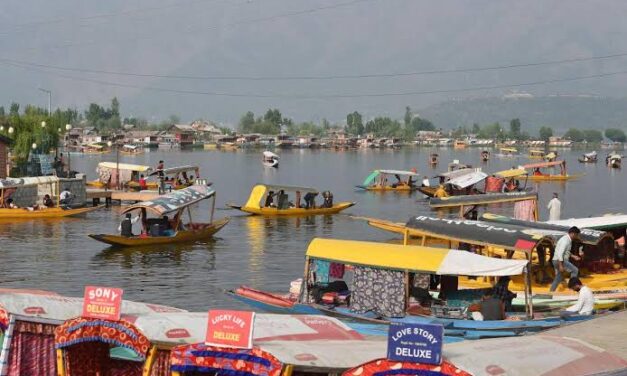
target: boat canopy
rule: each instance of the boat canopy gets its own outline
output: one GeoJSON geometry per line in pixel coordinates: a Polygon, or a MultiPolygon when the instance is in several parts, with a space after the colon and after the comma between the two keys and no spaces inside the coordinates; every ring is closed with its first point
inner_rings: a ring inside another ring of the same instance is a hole
{"type": "Polygon", "coordinates": [[[606,216],[602,216],[582,218],[575,218],[552,221],[548,221],[547,223],[556,225],[567,226],[576,226],[583,230],[584,228],[608,231],[616,229],[627,228],[627,215],[608,215],[606,216]]]}
{"type": "Polygon", "coordinates": [[[525,175],[528,175],[528,172],[523,168],[517,168],[515,169],[510,169],[497,172],[494,173],[494,175],[500,178],[508,179],[509,178],[513,178],[525,175]]]}
{"type": "Polygon", "coordinates": [[[280,159],[280,157],[276,154],[270,151],[264,151],[263,154],[264,157],[269,158],[273,158],[280,159]]]}
{"type": "Polygon", "coordinates": [[[109,169],[114,170],[118,168],[118,166],[120,170],[127,170],[137,172],[145,172],[152,171],[152,168],[148,166],[131,164],[111,162],[101,162],[97,165],[99,169],[109,169]]]}
{"type": "Polygon", "coordinates": [[[507,152],[515,153],[519,150],[515,149],[517,148],[502,147],[501,146],[500,151],[507,152]]]}
{"type": "Polygon", "coordinates": [[[478,183],[486,179],[488,175],[481,171],[475,171],[470,173],[450,179],[447,183],[460,188],[466,188],[478,183]]]}
{"type": "Polygon", "coordinates": [[[409,246],[370,242],[316,238],[310,244],[305,255],[311,258],[343,263],[347,264],[399,270],[406,270],[444,275],[493,276],[517,275],[521,274],[528,260],[512,260],[496,259],[463,251],[419,246],[409,246]]]}
{"type": "Polygon", "coordinates": [[[531,149],[528,151],[530,155],[535,155],[542,156],[546,153],[542,150],[536,149],[531,149]]]}
{"type": "Polygon", "coordinates": [[[158,174],[161,172],[165,175],[169,175],[176,174],[184,172],[192,171],[196,171],[200,170],[198,166],[190,165],[182,165],[184,166],[179,166],[167,168],[160,170],[151,172],[149,176],[153,176],[158,174]]]}
{"type": "Polygon", "coordinates": [[[364,186],[368,186],[373,183],[374,180],[380,175],[395,175],[413,177],[417,177],[421,176],[417,173],[412,171],[396,170],[375,170],[370,174],[369,174],[362,184],[364,186]]]}
{"type": "Polygon", "coordinates": [[[548,152],[550,153],[546,154],[545,159],[555,159],[557,156],[558,155],[554,152],[548,152]]]}
{"type": "Polygon", "coordinates": [[[179,190],[173,191],[149,201],[144,201],[130,206],[121,212],[124,214],[134,210],[145,209],[150,211],[159,216],[162,216],[179,210],[194,204],[202,200],[207,199],[215,195],[215,190],[209,186],[201,185],[192,185],[192,186],[179,190]]]}
{"type": "Polygon", "coordinates": [[[514,202],[531,200],[536,201],[538,200],[538,196],[537,192],[509,192],[507,193],[491,193],[472,195],[451,196],[439,198],[432,197],[429,201],[430,207],[433,208],[454,207],[467,206],[486,205],[500,203],[514,202]]]}
{"type": "Polygon", "coordinates": [[[476,169],[470,168],[461,168],[461,169],[445,172],[439,174],[435,177],[442,177],[449,180],[458,177],[471,173],[476,171],[476,169]]]}
{"type": "Polygon", "coordinates": [[[139,146],[130,144],[126,144],[122,146],[124,147],[122,148],[127,149],[134,150],[138,148],[138,147],[139,146]]]}
{"type": "Polygon", "coordinates": [[[541,162],[529,164],[521,166],[522,168],[527,169],[544,168],[558,166],[565,166],[565,161],[561,161],[541,162]]]}
{"type": "Polygon", "coordinates": [[[597,152],[596,151],[592,151],[592,152],[582,154],[584,155],[582,156],[589,158],[593,158],[597,156],[597,152]]]}
{"type": "Polygon", "coordinates": [[[410,234],[463,242],[471,244],[501,248],[508,250],[531,252],[539,243],[554,244],[564,232],[550,232],[509,224],[499,224],[482,221],[459,219],[447,219],[424,216],[412,217],[405,225],[410,234]]]}
{"type": "Polygon", "coordinates": [[[0,179],[0,189],[20,187],[26,185],[23,179],[9,178],[5,179],[0,179]]]}
{"type": "MultiPolygon", "coordinates": [[[[527,221],[490,213],[484,213],[479,220],[502,224],[509,224],[531,228],[538,230],[545,230],[550,233],[554,232],[560,235],[560,236],[566,234],[570,226],[559,225],[543,222],[527,221]]],[[[584,227],[580,229],[581,232],[579,238],[582,243],[596,245],[604,238],[611,235],[606,232],[584,227]]]]}

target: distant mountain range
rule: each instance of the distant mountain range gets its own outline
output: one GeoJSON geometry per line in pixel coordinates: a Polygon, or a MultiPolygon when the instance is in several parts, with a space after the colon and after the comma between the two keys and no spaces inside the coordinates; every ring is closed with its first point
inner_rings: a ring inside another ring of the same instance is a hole
{"type": "Polygon", "coordinates": [[[456,128],[460,126],[470,126],[474,123],[484,124],[498,122],[506,126],[512,118],[520,118],[523,130],[534,135],[541,126],[549,126],[559,133],[570,128],[593,129],[621,128],[627,130],[627,99],[585,96],[557,96],[535,97],[523,95],[510,95],[510,96],[487,98],[448,101],[427,107],[419,112],[421,116],[433,122],[436,127],[446,129],[456,128]]]}

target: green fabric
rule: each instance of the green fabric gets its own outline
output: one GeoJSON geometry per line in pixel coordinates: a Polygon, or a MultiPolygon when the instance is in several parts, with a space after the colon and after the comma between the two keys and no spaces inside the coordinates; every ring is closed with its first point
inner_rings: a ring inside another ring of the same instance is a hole
{"type": "Polygon", "coordinates": [[[140,362],[142,361],[140,357],[138,357],[136,353],[132,350],[122,347],[115,347],[110,349],[110,358],[115,359],[140,362]]]}
{"type": "Polygon", "coordinates": [[[364,181],[362,185],[364,186],[368,186],[375,180],[378,175],[379,177],[379,171],[377,170],[373,172],[364,180],[364,181]]]}

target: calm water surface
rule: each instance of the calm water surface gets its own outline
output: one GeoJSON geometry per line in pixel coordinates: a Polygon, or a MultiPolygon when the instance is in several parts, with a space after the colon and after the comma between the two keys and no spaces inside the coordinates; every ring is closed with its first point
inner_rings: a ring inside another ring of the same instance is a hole
{"type": "MultiPolygon", "coordinates": [[[[427,165],[428,155],[436,149],[407,148],[399,151],[371,150],[342,152],[307,150],[279,151],[282,158],[279,170],[262,168],[259,151],[220,152],[216,151],[156,151],[133,157],[120,156],[121,162],[154,165],[162,158],[168,166],[196,163],[217,189],[217,217],[230,216],[232,221],[216,235],[215,240],[197,244],[159,247],[148,249],[112,250],[105,245],[87,237],[87,233],[115,233],[120,219],[120,207],[115,207],[91,213],[82,218],[47,221],[12,222],[0,221],[0,279],[3,287],[48,289],[69,295],[80,296],[86,283],[124,288],[126,299],[167,304],[191,310],[205,310],[211,307],[243,308],[240,304],[225,296],[223,291],[244,284],[254,287],[278,291],[287,289],[289,281],[300,277],[303,269],[304,252],[313,237],[383,241],[393,239],[393,235],[371,228],[364,222],[349,218],[348,214],[368,216],[405,222],[411,215],[431,213],[420,194],[383,194],[355,191],[353,186],[360,183],[375,168],[414,169],[431,177],[438,171],[446,171],[446,164],[454,159],[482,167],[489,173],[529,162],[526,158],[509,159],[494,157],[487,165],[479,162],[480,149],[438,149],[440,164],[435,170],[427,165]],[[225,203],[244,203],[251,188],[256,182],[312,186],[333,192],[336,201],[354,201],[358,204],[343,215],[306,218],[267,218],[247,216],[225,208],[225,203]]],[[[624,190],[627,182],[627,172],[608,169],[601,161],[597,164],[581,164],[576,161],[580,151],[563,151],[561,156],[567,160],[570,173],[586,173],[584,177],[568,183],[536,183],[541,199],[541,219],[547,219],[546,204],[552,192],[559,192],[563,203],[562,217],[587,216],[608,213],[627,212],[624,190]]],[[[71,156],[72,168],[86,172],[89,179],[95,178],[95,167],[99,161],[115,161],[115,154],[92,156],[71,156]]],[[[194,209],[199,220],[208,218],[209,205],[204,203],[194,209]]]]}

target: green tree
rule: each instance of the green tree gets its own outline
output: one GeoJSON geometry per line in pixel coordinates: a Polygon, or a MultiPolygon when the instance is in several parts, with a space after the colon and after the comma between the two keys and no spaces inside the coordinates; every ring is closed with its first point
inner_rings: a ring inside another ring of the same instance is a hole
{"type": "Polygon", "coordinates": [[[474,135],[478,135],[480,133],[481,129],[478,123],[474,123],[472,127],[472,132],[474,135]]]}
{"type": "Polygon", "coordinates": [[[118,119],[120,115],[119,106],[120,106],[117,97],[113,97],[111,101],[111,116],[114,117],[118,117],[118,119]]]}
{"type": "Polygon", "coordinates": [[[435,127],[429,120],[421,118],[422,117],[416,116],[412,118],[409,129],[412,133],[412,138],[415,137],[416,133],[419,131],[434,131],[435,127]]]}
{"type": "Polygon", "coordinates": [[[627,141],[627,137],[622,129],[621,129],[610,128],[605,130],[605,137],[609,139],[614,142],[623,142],[627,141]]]}
{"type": "Polygon", "coordinates": [[[481,127],[479,134],[478,133],[479,138],[488,139],[496,139],[502,141],[505,137],[505,133],[503,129],[500,124],[497,122],[492,124],[488,124],[481,127]]]}
{"type": "Polygon", "coordinates": [[[240,131],[244,133],[251,133],[255,123],[255,120],[254,113],[250,111],[247,111],[240,119],[239,126],[238,126],[240,131]]]}
{"type": "Polygon", "coordinates": [[[570,128],[564,135],[563,137],[569,139],[574,142],[581,142],[585,140],[584,134],[581,130],[574,128],[570,128]]]}
{"type": "Polygon", "coordinates": [[[406,129],[409,128],[410,125],[412,120],[413,115],[410,107],[408,106],[406,106],[404,118],[404,124],[406,129]]]}
{"type": "Polygon", "coordinates": [[[521,124],[520,120],[517,118],[511,120],[509,126],[510,126],[509,137],[515,140],[516,140],[520,139],[521,131],[521,124]]]}
{"type": "Polygon", "coordinates": [[[601,131],[594,129],[585,129],[587,130],[583,130],[584,140],[590,143],[600,143],[603,139],[603,135],[601,131]]]}
{"type": "Polygon", "coordinates": [[[346,132],[353,135],[361,135],[365,132],[362,115],[359,112],[355,111],[347,115],[347,123],[346,132]]]}
{"type": "Polygon", "coordinates": [[[554,136],[553,135],[553,131],[552,128],[544,126],[539,129],[539,135],[540,139],[546,142],[548,142],[550,137],[554,136]]]}
{"type": "Polygon", "coordinates": [[[281,112],[277,109],[268,109],[265,115],[264,116],[264,121],[268,122],[276,126],[280,127],[282,123],[283,120],[281,112]]]}
{"type": "Polygon", "coordinates": [[[19,104],[14,102],[15,103],[11,103],[10,108],[10,113],[9,111],[10,116],[14,116],[19,115],[19,109],[20,105],[19,104]]]}

